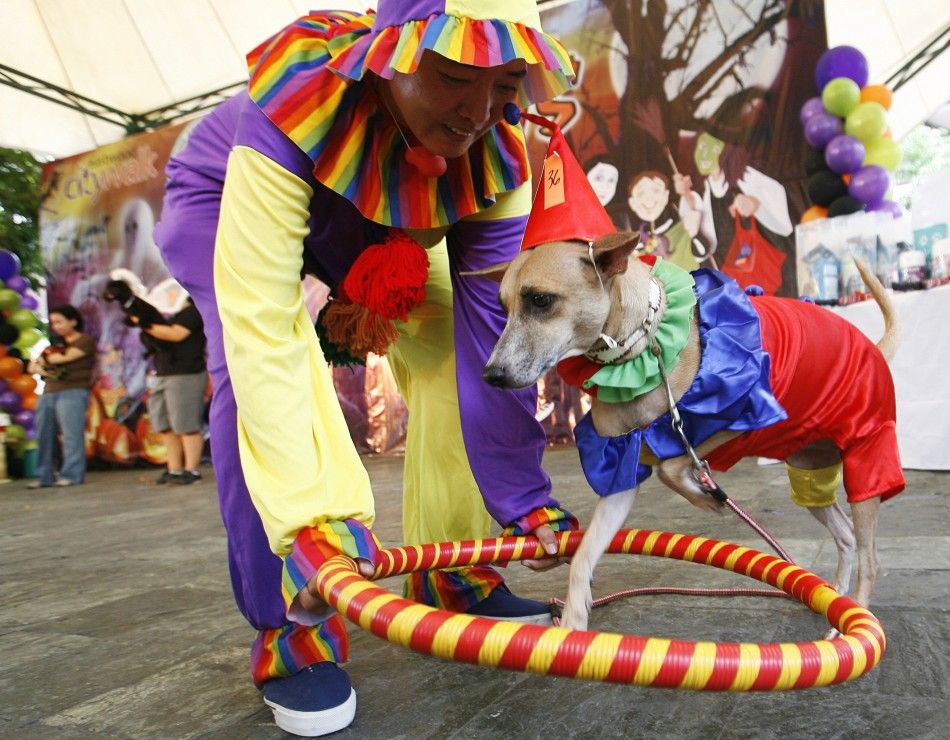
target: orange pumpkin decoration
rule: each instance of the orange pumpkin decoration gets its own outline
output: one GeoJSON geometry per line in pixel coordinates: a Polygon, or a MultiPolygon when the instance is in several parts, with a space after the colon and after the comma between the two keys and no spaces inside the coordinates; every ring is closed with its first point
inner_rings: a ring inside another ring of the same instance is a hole
{"type": "Polygon", "coordinates": [[[87,408],[85,435],[85,452],[87,459],[91,459],[95,457],[96,453],[96,442],[98,429],[105,415],[101,401],[95,390],[90,396],[89,404],[87,408]]]}
{"type": "Polygon", "coordinates": [[[167,451],[163,444],[161,435],[152,428],[147,412],[138,418],[135,429],[135,434],[140,450],[141,457],[148,462],[157,465],[164,465],[167,461],[167,451]]]}
{"type": "Polygon", "coordinates": [[[134,436],[128,428],[113,419],[103,418],[98,428],[95,440],[96,453],[99,458],[110,462],[127,465],[133,464],[137,448],[137,444],[134,436]]]}

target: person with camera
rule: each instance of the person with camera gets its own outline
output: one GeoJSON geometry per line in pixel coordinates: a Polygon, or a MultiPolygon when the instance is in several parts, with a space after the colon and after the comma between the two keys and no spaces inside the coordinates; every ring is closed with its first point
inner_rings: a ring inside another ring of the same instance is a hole
{"type": "MultiPolygon", "coordinates": [[[[160,434],[167,454],[166,468],[157,482],[184,485],[190,484],[202,479],[199,468],[204,445],[203,427],[204,399],[208,384],[205,356],[205,338],[201,316],[190,297],[184,307],[168,319],[166,323],[152,323],[141,330],[148,338],[147,346],[152,353],[154,373],[149,382],[148,411],[152,428],[160,434]]],[[[129,315],[133,325],[140,323],[137,316],[129,315]]]]}

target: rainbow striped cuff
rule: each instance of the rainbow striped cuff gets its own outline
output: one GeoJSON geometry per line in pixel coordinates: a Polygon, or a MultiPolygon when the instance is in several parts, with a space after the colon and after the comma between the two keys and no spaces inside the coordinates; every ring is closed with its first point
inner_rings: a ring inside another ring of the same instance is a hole
{"type": "Polygon", "coordinates": [[[537,527],[547,524],[556,532],[565,531],[574,531],[579,529],[579,523],[576,517],[568,511],[553,507],[541,507],[518,519],[504,529],[503,536],[520,536],[531,534],[537,527]]]}
{"type": "Polygon", "coordinates": [[[344,663],[348,658],[348,636],[343,618],[331,611],[331,616],[322,624],[315,627],[293,624],[278,628],[261,630],[252,646],[250,659],[252,678],[258,687],[270,679],[293,675],[309,665],[322,662],[344,663]]]}
{"type": "Polygon", "coordinates": [[[488,597],[494,588],[503,583],[503,577],[492,568],[483,566],[473,566],[450,571],[436,570],[426,570],[410,574],[406,579],[403,592],[405,598],[442,609],[461,613],[488,597]]]}
{"type": "Polygon", "coordinates": [[[316,526],[303,528],[295,538],[291,551],[284,559],[282,575],[282,594],[288,610],[288,618],[301,624],[312,625],[321,623],[333,614],[332,610],[322,617],[318,617],[303,610],[294,603],[296,596],[316,573],[322,564],[332,557],[341,553],[355,559],[362,558],[376,564],[379,547],[378,541],[369,529],[355,519],[326,521],[316,526]]]}

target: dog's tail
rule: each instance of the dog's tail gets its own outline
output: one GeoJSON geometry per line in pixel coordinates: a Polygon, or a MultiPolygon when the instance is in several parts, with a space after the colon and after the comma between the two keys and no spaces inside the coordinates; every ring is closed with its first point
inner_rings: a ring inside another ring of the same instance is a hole
{"type": "Polygon", "coordinates": [[[882,312],[884,323],[884,334],[878,342],[877,346],[888,362],[892,359],[900,343],[901,328],[895,307],[887,290],[865,262],[859,258],[855,258],[855,264],[866,286],[882,312]]]}

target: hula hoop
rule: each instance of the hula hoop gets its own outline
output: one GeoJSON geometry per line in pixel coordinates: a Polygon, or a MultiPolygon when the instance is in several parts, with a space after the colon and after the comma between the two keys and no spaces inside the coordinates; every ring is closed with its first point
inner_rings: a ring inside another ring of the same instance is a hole
{"type": "MultiPolygon", "coordinates": [[[[495,620],[436,609],[395,596],[359,575],[354,561],[342,555],[329,559],[318,571],[316,585],[323,599],[355,624],[390,642],[442,659],[541,674],[645,686],[712,691],[776,691],[820,687],[852,680],[875,668],[887,645],[882,627],[874,615],[812,573],[779,558],[746,547],[706,538],[660,531],[631,529],[618,531],[606,552],[659,556],[709,565],[751,577],[780,589],[828,619],[841,635],[833,639],[792,643],[736,643],[702,642],[576,630],[495,620]]],[[[498,538],[382,549],[374,580],[426,569],[488,564],[545,556],[537,539],[533,536],[498,538]]],[[[559,554],[574,554],[583,532],[558,533],[559,554]]]]}

